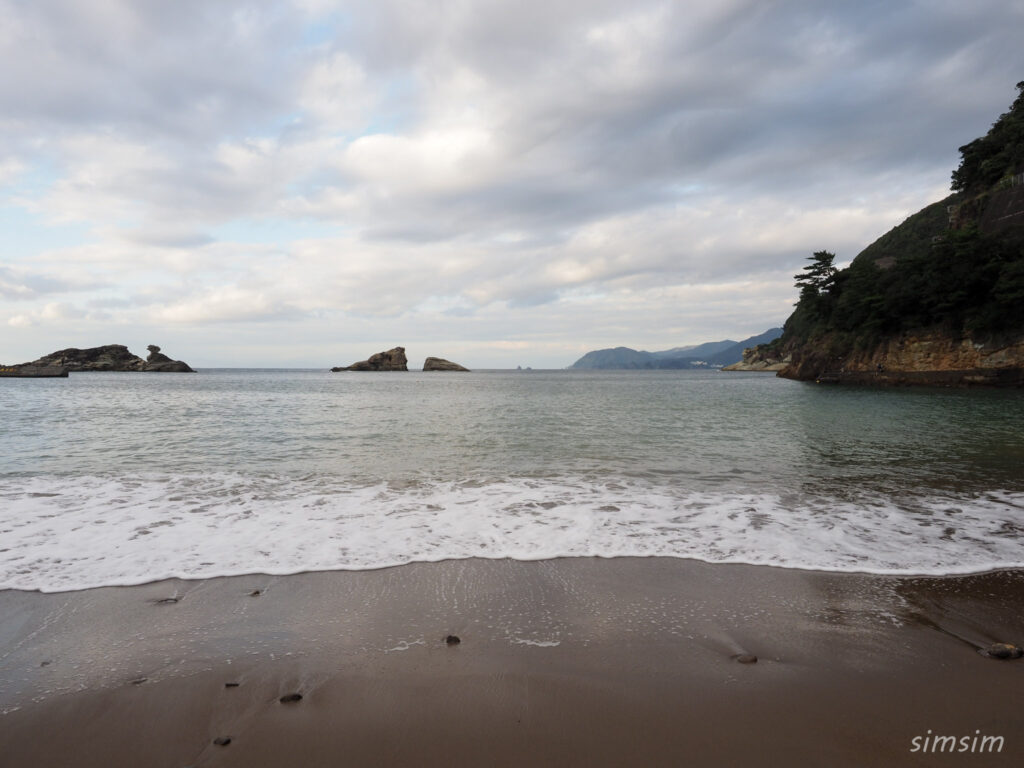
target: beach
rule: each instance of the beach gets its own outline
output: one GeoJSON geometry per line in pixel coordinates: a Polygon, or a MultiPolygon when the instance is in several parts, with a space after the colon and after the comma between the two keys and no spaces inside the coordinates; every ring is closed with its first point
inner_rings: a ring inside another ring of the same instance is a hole
{"type": "Polygon", "coordinates": [[[240,766],[803,765],[844,766],[1019,765],[1024,758],[1024,713],[1019,706],[1024,660],[996,660],[978,651],[994,642],[1024,643],[1024,570],[967,576],[924,577],[835,573],[655,557],[534,561],[467,559],[363,571],[318,572],[281,577],[250,575],[51,593],[0,591],[0,763],[6,766],[240,766]]]}
{"type": "Polygon", "coordinates": [[[417,371],[361,377],[317,371],[220,369],[184,377],[75,373],[58,389],[12,378],[0,394],[7,416],[0,504],[0,766],[103,768],[418,766],[1013,766],[1024,764],[1023,659],[993,659],[978,652],[994,643],[1024,644],[1023,500],[1020,395],[1006,392],[889,391],[809,386],[756,374],[674,371],[472,372],[451,379],[417,371]]]}

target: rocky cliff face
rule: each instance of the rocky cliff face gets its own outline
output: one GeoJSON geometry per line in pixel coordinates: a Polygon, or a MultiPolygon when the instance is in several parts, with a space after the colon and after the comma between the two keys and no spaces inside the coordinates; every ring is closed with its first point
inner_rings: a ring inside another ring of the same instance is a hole
{"type": "Polygon", "coordinates": [[[889,338],[872,350],[852,351],[842,355],[830,355],[828,339],[822,339],[814,347],[794,350],[791,363],[779,372],[779,376],[792,379],[889,385],[924,384],[947,386],[994,385],[1011,386],[1024,386],[1024,335],[981,341],[965,338],[953,338],[946,332],[936,330],[914,334],[903,334],[889,338]]]}
{"type": "Polygon", "coordinates": [[[468,372],[468,369],[460,365],[444,359],[433,357],[427,357],[423,366],[423,371],[461,371],[468,372]]]}
{"type": "MultiPolygon", "coordinates": [[[[1010,110],[999,117],[987,134],[959,148],[962,160],[952,176],[952,195],[921,210],[871,244],[845,269],[833,270],[830,258],[824,270],[808,272],[826,263],[820,259],[797,278],[802,295],[775,350],[792,355],[792,362],[779,375],[796,379],[881,384],[1024,385],[1024,84],[1017,83],[1019,93],[1010,110]]],[[[816,252],[813,259],[832,254],[816,252]]]]}
{"type": "Polygon", "coordinates": [[[407,360],[404,347],[396,347],[390,350],[374,354],[366,360],[355,363],[346,367],[337,367],[331,368],[331,372],[348,371],[407,371],[407,360]]]}
{"type": "Polygon", "coordinates": [[[57,351],[32,362],[21,364],[21,367],[62,367],[68,371],[102,371],[177,372],[194,372],[187,364],[181,361],[173,361],[165,355],[159,354],[160,348],[152,345],[149,348],[151,352],[148,361],[132,354],[125,345],[107,345],[99,347],[83,349],[69,348],[57,351]]]}

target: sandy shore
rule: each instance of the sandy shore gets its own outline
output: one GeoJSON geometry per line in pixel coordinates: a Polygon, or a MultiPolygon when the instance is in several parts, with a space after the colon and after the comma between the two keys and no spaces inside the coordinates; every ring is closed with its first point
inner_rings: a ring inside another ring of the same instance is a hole
{"type": "Polygon", "coordinates": [[[580,559],[537,562],[468,560],[361,572],[314,573],[286,577],[248,576],[52,594],[0,591],[0,765],[37,767],[260,766],[847,766],[1024,765],[1024,660],[998,662],[976,649],[997,641],[1024,644],[1024,571],[968,577],[900,578],[708,564],[677,559],[580,559]],[[975,752],[934,754],[925,737],[971,737],[975,752]],[[1002,737],[1001,752],[979,751],[983,736],[1002,737]]]}

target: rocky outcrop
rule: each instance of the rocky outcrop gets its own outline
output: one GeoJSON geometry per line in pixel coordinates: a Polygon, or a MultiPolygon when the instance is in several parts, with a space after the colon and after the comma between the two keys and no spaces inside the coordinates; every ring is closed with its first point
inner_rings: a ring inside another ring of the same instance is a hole
{"type": "Polygon", "coordinates": [[[193,372],[192,368],[182,361],[176,361],[161,353],[159,346],[153,345],[147,347],[150,353],[147,358],[146,365],[143,370],[151,372],[193,372]]]}
{"type": "Polygon", "coordinates": [[[125,345],[106,345],[104,346],[84,349],[70,348],[59,350],[22,366],[48,367],[55,366],[63,367],[72,372],[79,371],[141,371],[147,362],[130,352],[125,345]]]}
{"type": "Polygon", "coordinates": [[[389,350],[375,354],[366,360],[355,363],[346,367],[332,367],[331,372],[350,371],[408,371],[407,360],[404,347],[396,347],[389,350]]]}
{"type": "Polygon", "coordinates": [[[792,379],[836,383],[895,385],[920,384],[942,386],[1024,386],[1024,336],[978,341],[967,338],[951,338],[948,334],[938,330],[891,337],[872,349],[851,352],[841,356],[828,354],[829,342],[825,338],[812,347],[794,349],[791,364],[779,372],[779,376],[792,379]]]}
{"type": "Polygon", "coordinates": [[[780,358],[770,351],[767,344],[745,349],[741,361],[721,368],[725,371],[777,372],[782,370],[792,362],[791,357],[787,356],[780,358]]]}
{"type": "Polygon", "coordinates": [[[423,365],[423,371],[461,371],[468,372],[468,369],[456,363],[444,359],[433,357],[427,357],[423,365]]]}
{"type": "Polygon", "coordinates": [[[125,345],[107,345],[88,349],[68,348],[54,352],[30,363],[25,363],[18,367],[54,368],[59,367],[71,372],[82,371],[112,371],[123,372],[127,371],[152,372],[194,372],[187,364],[181,361],[174,361],[159,353],[159,347],[150,346],[150,361],[144,360],[130,352],[125,345]],[[154,354],[158,355],[159,360],[153,361],[154,354]]]}

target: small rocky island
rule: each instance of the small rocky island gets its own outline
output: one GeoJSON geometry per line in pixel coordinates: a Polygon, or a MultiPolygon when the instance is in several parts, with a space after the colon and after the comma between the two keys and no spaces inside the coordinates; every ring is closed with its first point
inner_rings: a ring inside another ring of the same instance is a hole
{"type": "MultiPolygon", "coordinates": [[[[377,353],[371,356],[366,360],[357,362],[348,366],[334,367],[329,370],[333,372],[350,371],[408,371],[407,360],[404,347],[396,347],[389,350],[377,353]]],[[[456,363],[438,357],[427,357],[423,366],[423,371],[468,371],[470,370],[456,363]]]]}
{"type": "Polygon", "coordinates": [[[433,357],[427,357],[423,365],[423,371],[456,371],[467,372],[470,370],[456,363],[441,358],[433,357]]]}
{"type": "Polygon", "coordinates": [[[43,370],[63,370],[67,372],[89,371],[140,372],[195,372],[190,366],[181,360],[176,361],[161,353],[159,346],[149,345],[148,349],[150,353],[145,360],[129,351],[125,345],[106,345],[104,346],[84,349],[70,348],[59,350],[29,363],[24,363],[10,367],[16,370],[34,371],[43,370]]]}
{"type": "Polygon", "coordinates": [[[396,347],[389,350],[377,353],[371,356],[366,360],[358,362],[348,366],[331,368],[331,372],[350,371],[408,371],[407,360],[404,347],[396,347]]]}

